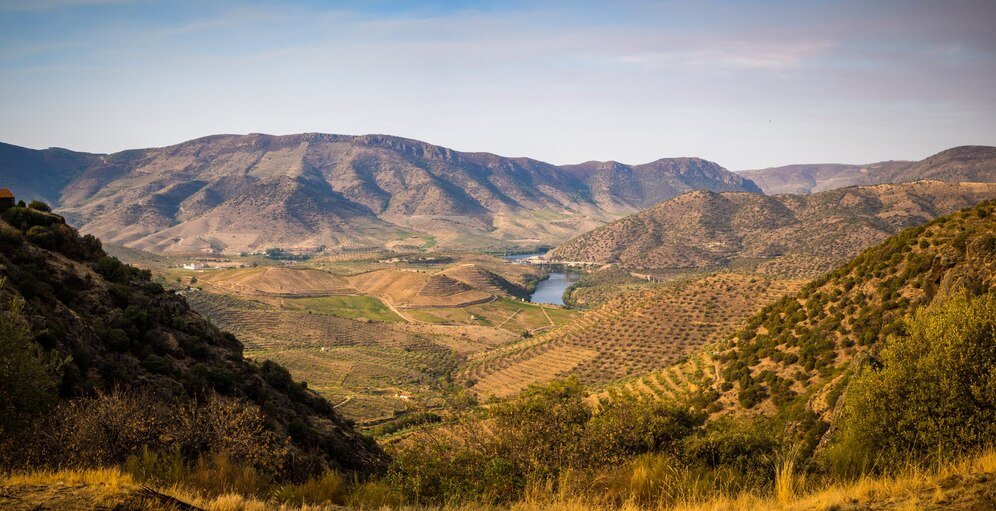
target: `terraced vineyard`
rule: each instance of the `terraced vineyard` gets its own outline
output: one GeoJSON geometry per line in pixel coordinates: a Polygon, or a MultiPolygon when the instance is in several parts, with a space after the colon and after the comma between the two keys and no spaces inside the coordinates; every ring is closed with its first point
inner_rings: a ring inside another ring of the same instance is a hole
{"type": "Polygon", "coordinates": [[[763,277],[738,274],[717,274],[682,284],[663,286],[657,289],[634,292],[611,300],[563,327],[539,336],[472,356],[461,375],[478,395],[506,396],[516,393],[530,384],[544,381],[554,376],[573,374],[589,385],[600,386],[667,367],[701,347],[731,334],[743,318],[800,287],[802,282],[771,280],[763,277]]]}
{"type": "Polygon", "coordinates": [[[718,380],[716,361],[708,351],[701,351],[693,355],[689,359],[666,368],[650,372],[629,380],[611,385],[591,395],[588,400],[594,406],[623,397],[635,397],[641,399],[673,399],[691,398],[696,392],[714,386],[718,380]]]}
{"type": "Polygon", "coordinates": [[[527,297],[523,286],[514,284],[503,277],[474,263],[464,263],[446,270],[443,274],[475,288],[500,296],[527,297]]]}

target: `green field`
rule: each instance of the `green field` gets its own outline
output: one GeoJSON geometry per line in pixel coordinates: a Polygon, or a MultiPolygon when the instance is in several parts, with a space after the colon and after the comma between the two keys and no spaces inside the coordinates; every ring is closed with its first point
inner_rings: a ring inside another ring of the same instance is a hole
{"type": "Polygon", "coordinates": [[[366,318],[374,321],[391,322],[400,322],[404,320],[396,314],[380,300],[374,297],[357,295],[348,295],[346,296],[338,296],[288,299],[283,302],[284,307],[291,310],[305,310],[349,319],[366,318]]]}
{"type": "Polygon", "coordinates": [[[561,326],[579,315],[577,311],[502,298],[492,302],[459,308],[433,308],[410,310],[405,312],[415,320],[433,323],[465,324],[482,326],[499,327],[519,334],[561,326]]]}

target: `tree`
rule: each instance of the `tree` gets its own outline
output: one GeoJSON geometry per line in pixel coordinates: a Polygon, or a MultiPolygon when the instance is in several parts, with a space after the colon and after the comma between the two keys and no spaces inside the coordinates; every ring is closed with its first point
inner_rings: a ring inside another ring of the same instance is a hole
{"type": "Polygon", "coordinates": [[[51,208],[44,202],[38,200],[34,200],[28,204],[28,207],[35,210],[49,212],[51,211],[51,208]]]}
{"type": "Polygon", "coordinates": [[[835,447],[838,462],[865,464],[875,458],[885,468],[900,466],[909,461],[921,461],[933,456],[948,457],[979,448],[996,440],[996,293],[973,297],[963,292],[922,309],[905,320],[905,334],[892,336],[887,339],[881,354],[881,369],[866,368],[847,390],[840,442],[835,447]]]}
{"type": "MultiPolygon", "coordinates": [[[[54,402],[56,390],[54,365],[49,362],[38,344],[31,340],[29,329],[21,318],[24,304],[20,298],[13,298],[7,305],[6,310],[0,310],[0,382],[0,438],[8,438],[10,434],[24,426],[54,402]]],[[[4,279],[0,279],[0,289],[4,283],[4,279]]]]}

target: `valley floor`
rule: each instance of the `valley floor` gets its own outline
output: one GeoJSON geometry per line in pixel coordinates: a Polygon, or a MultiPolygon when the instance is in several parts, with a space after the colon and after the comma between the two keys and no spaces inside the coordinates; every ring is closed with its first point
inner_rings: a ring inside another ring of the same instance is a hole
{"type": "Polygon", "coordinates": [[[349,506],[318,504],[298,506],[268,502],[235,494],[204,498],[182,488],[149,488],[117,469],[44,471],[0,477],[0,509],[15,511],[117,510],[121,511],[201,509],[215,511],[227,511],[379,509],[461,511],[486,509],[496,511],[606,511],[618,509],[628,511],[720,511],[776,510],[789,511],[867,510],[871,511],[936,510],[944,509],[981,511],[996,510],[996,450],[946,466],[936,471],[913,470],[896,477],[867,478],[804,491],[797,490],[808,486],[804,480],[781,481],[775,495],[762,496],[747,494],[732,498],[710,498],[692,499],[676,506],[642,506],[632,503],[609,505],[588,499],[535,493],[531,498],[506,508],[497,508],[475,504],[434,508],[386,505],[384,492],[354,492],[349,506]]]}

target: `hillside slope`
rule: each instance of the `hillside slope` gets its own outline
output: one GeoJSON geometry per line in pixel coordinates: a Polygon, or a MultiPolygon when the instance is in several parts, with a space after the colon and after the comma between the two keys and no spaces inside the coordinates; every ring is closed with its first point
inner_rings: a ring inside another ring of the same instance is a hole
{"type": "MultiPolygon", "coordinates": [[[[19,163],[29,157],[1,158],[3,175],[11,177],[13,192],[30,200],[35,193],[58,198],[59,211],[74,225],[109,242],[158,252],[247,251],[277,246],[295,248],[382,246],[389,241],[420,234],[445,246],[471,245],[484,248],[555,242],[683,192],[700,188],[718,191],[761,191],[752,182],[715,164],[695,158],[666,159],[639,166],[587,164],[563,168],[528,158],[508,158],[486,153],[465,153],[409,139],[379,135],[354,136],[314,134],[278,136],[256,134],[211,136],[163,148],[132,150],[108,155],[80,157],[87,164],[82,172],[75,166],[41,171],[65,175],[43,190],[19,185],[40,169],[19,163]]],[[[37,159],[50,159],[51,150],[37,151],[3,145],[0,154],[27,153],[37,159]]]]}
{"type": "Polygon", "coordinates": [[[2,187],[10,188],[18,196],[31,200],[41,200],[54,204],[58,202],[62,190],[71,182],[78,177],[89,167],[96,164],[100,159],[100,155],[70,151],[65,149],[53,148],[42,150],[35,150],[4,143],[0,143],[0,179],[3,183],[2,187]]]}
{"type": "MultiPolygon", "coordinates": [[[[922,226],[909,229],[864,252],[849,263],[804,287],[799,293],[768,306],[747,321],[745,326],[726,347],[717,351],[719,379],[714,384],[721,407],[730,410],[798,414],[800,409],[827,424],[832,424],[837,401],[849,378],[864,364],[871,362],[885,338],[901,330],[902,320],[913,311],[953,292],[984,294],[996,288],[996,201],[988,201],[975,207],[942,217],[922,226]]],[[[811,420],[809,430],[820,431],[811,420]]]]}
{"type": "Polygon", "coordinates": [[[502,346],[473,356],[460,375],[478,395],[504,397],[518,393],[531,384],[544,382],[556,376],[575,375],[585,384],[596,387],[672,365],[675,361],[729,336],[745,317],[759,310],[762,306],[798,289],[802,282],[772,280],[741,274],[717,274],[682,283],[628,293],[610,300],[566,325],[533,338],[502,346]]]}
{"type": "Polygon", "coordinates": [[[878,173],[870,174],[869,178],[879,183],[888,182],[907,182],[924,179],[952,182],[996,182],[996,147],[986,146],[961,146],[946,150],[906,167],[898,166],[884,169],[878,173]]]}
{"type": "Polygon", "coordinates": [[[758,272],[793,277],[813,277],[856,255],[862,250],[907,227],[918,225],[938,216],[996,197],[996,183],[951,183],[922,181],[913,183],[852,187],[821,192],[810,196],[782,195],[772,196],[738,193],[691,192],[572,239],[549,253],[547,257],[553,260],[616,263],[624,267],[655,270],[694,268],[709,269],[741,264],[755,264],[758,272]]]}
{"type": "Polygon", "coordinates": [[[257,363],[243,358],[243,345],[235,337],[216,328],[189,307],[183,298],[150,281],[150,273],[127,266],[103,253],[100,241],[91,236],[81,237],[57,215],[28,208],[14,208],[4,211],[0,223],[0,278],[6,282],[0,289],[0,319],[8,332],[20,330],[46,352],[46,358],[65,361],[59,367],[58,395],[64,403],[95,394],[123,391],[143,396],[146,405],[217,399],[257,409],[265,415],[270,431],[290,444],[288,455],[297,459],[295,470],[306,471],[329,466],[352,471],[369,472],[383,469],[387,461],[383,453],[353,430],[326,401],[302,384],[292,381],[288,371],[271,362],[257,363]]]}

